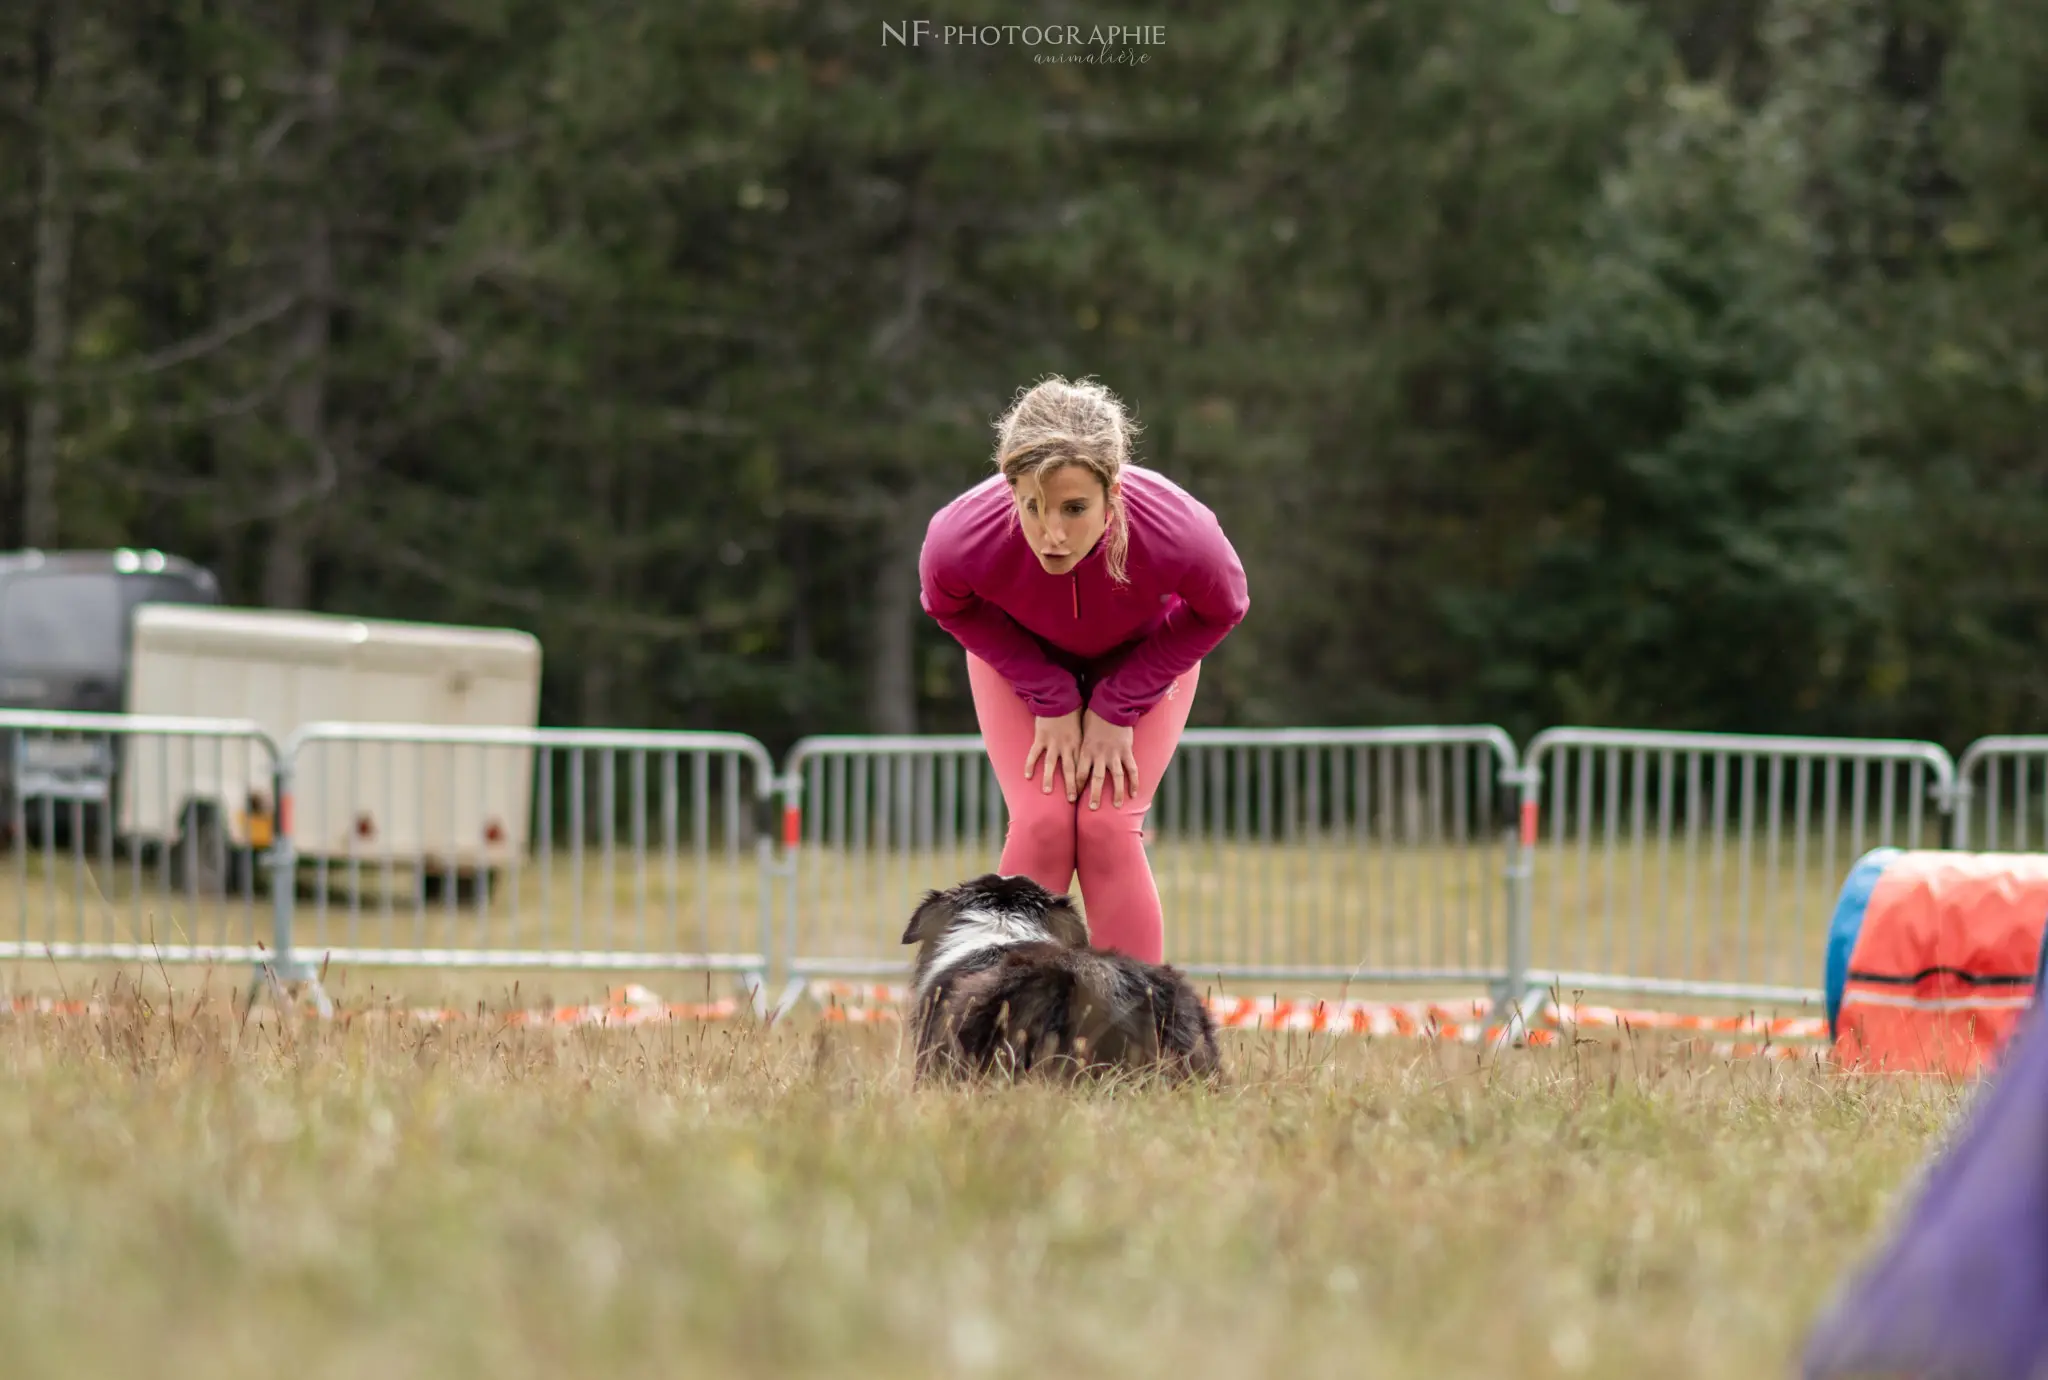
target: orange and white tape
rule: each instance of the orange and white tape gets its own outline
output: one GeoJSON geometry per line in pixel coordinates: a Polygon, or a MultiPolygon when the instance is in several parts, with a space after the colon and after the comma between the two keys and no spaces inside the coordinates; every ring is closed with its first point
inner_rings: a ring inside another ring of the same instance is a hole
{"type": "MultiPolygon", "coordinates": [[[[601,1026],[625,1026],[676,1020],[717,1021],[734,1019],[744,1007],[737,998],[697,1003],[668,1003],[637,983],[610,990],[607,1002],[499,1012],[466,1012],[453,1008],[419,1008],[399,1009],[405,1019],[425,1023],[438,1023],[478,1018],[504,1025],[543,1025],[560,1027],[601,1026]]],[[[375,1010],[360,1014],[375,1015],[375,1010]]]]}
{"type": "Polygon", "coordinates": [[[1795,1017],[1761,1018],[1752,1013],[1734,1016],[1709,1016],[1681,1013],[1566,1004],[1546,1008],[1542,1019],[1551,1024],[1754,1035],[1774,1039],[1829,1039],[1829,1033],[1825,1017],[1795,1017]]]}
{"type": "Polygon", "coordinates": [[[8,1003],[7,1014],[18,1016],[29,1015],[52,1016],[88,1016],[104,1014],[107,1008],[103,1001],[80,999],[56,999],[36,997],[15,997],[8,1003]]]}
{"type": "MultiPolygon", "coordinates": [[[[1510,1034],[1506,1026],[1486,1020],[1492,1013],[1492,1003],[1484,998],[1453,1003],[1424,1001],[1314,1000],[1213,996],[1206,1003],[1221,1028],[1341,1034],[1376,1037],[1432,1038],[1465,1043],[1496,1043],[1510,1034]]],[[[1555,1042],[1554,1032],[1538,1029],[1526,1032],[1527,1042],[1541,1045],[1555,1042]]]]}
{"type": "MultiPolygon", "coordinates": [[[[1494,1014],[1494,1002],[1484,997],[1460,1001],[1287,1000],[1270,997],[1211,996],[1206,1002],[1220,1028],[1403,1037],[1428,1037],[1469,1043],[1498,1041],[1508,1033],[1506,1025],[1486,1019],[1494,1014]]],[[[1723,1017],[1581,1005],[1546,1006],[1535,1027],[1526,1032],[1528,1044],[1554,1045],[1562,1033],[1590,1026],[1761,1037],[1762,1043],[1750,1041],[1716,1045],[1729,1054],[1798,1057],[1800,1047],[1777,1044],[1781,1040],[1827,1040],[1826,1020],[1802,1017],[1765,1019],[1750,1015],[1723,1017]]],[[[822,980],[809,983],[809,994],[828,1020],[862,1024],[898,1020],[907,992],[903,987],[822,980]]]]}
{"type": "MultiPolygon", "coordinates": [[[[1268,998],[1211,997],[1206,1003],[1220,1028],[1381,1036],[1432,1037],[1469,1043],[1503,1038],[1505,1028],[1484,1023],[1488,1002],[1449,1005],[1425,1003],[1278,1001],[1268,998]]],[[[814,981],[809,994],[821,1007],[824,1020],[851,1023],[872,1023],[899,1020],[904,989],[814,981]]],[[[1552,1031],[1529,1031],[1531,1042],[1547,1045],[1556,1039],[1552,1031]]]]}
{"type": "Polygon", "coordinates": [[[807,986],[807,995],[829,1014],[835,1010],[900,1008],[908,1000],[909,989],[903,986],[886,984],[862,984],[830,980],[813,980],[807,986]]]}
{"type": "MultiPolygon", "coordinates": [[[[1457,1001],[1294,1000],[1269,997],[1211,996],[1205,1004],[1223,1029],[1428,1038],[1465,1043],[1497,1043],[1509,1033],[1504,1023],[1489,1020],[1495,1006],[1488,997],[1457,1001]]],[[[1588,1027],[1653,1030],[1752,1037],[1714,1046],[1727,1054],[1798,1058],[1804,1048],[1779,1041],[1827,1041],[1826,1020],[1806,1017],[1715,1016],[1570,1004],[1545,1007],[1535,1026],[1524,1033],[1529,1045],[1555,1045],[1563,1035],[1588,1027]]],[[[434,1007],[372,1008],[346,1014],[345,1019],[394,1019],[435,1025],[475,1019],[503,1026],[618,1027],[679,1020],[720,1021],[736,1019],[747,1007],[740,999],[670,1004],[639,983],[611,989],[605,1002],[497,1012],[434,1007]]],[[[898,985],[819,981],[808,984],[808,993],[827,1021],[857,1024],[899,1022],[908,990],[898,985]]],[[[9,1015],[95,1016],[109,1010],[106,1001],[16,997],[4,1009],[9,1015]]]]}

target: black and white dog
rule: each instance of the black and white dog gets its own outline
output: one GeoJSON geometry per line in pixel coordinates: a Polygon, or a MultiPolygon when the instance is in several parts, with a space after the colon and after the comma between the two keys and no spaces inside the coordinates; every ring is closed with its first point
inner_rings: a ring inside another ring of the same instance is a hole
{"type": "Polygon", "coordinates": [[[911,918],[901,942],[921,944],[913,969],[911,1021],[917,1079],[998,1072],[1069,1077],[1118,1071],[1160,1074],[1172,1081],[1221,1074],[1221,1060],[1212,1016],[1180,972],[1091,947],[1088,927],[1067,896],[1052,893],[1028,878],[990,873],[944,891],[929,891],[911,918]]]}

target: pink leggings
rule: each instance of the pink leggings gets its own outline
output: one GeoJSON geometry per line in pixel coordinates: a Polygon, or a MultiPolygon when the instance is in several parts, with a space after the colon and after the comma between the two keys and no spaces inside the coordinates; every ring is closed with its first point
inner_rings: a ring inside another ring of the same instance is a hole
{"type": "Polygon", "coordinates": [[[979,725],[1010,815],[999,871],[1024,875],[1057,892],[1066,892],[1078,871],[1084,909],[1094,944],[1152,963],[1163,959],[1163,920],[1160,900],[1143,846],[1142,825],[1154,792],[1174,753],[1186,723],[1199,678],[1199,665],[1179,677],[1162,700],[1135,725],[1133,751],[1138,769],[1138,791],[1117,808],[1109,785],[1104,785],[1099,808],[1090,810],[1086,791],[1069,803],[1061,770],[1055,767],[1052,793],[1043,792],[1045,765],[1027,781],[1023,768],[1035,735],[1035,717],[1005,679],[982,659],[968,653],[969,677],[979,725]]]}

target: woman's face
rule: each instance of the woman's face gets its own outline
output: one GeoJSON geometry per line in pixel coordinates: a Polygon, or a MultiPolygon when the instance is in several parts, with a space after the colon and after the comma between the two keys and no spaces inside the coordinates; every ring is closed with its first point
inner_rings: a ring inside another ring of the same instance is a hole
{"type": "Polygon", "coordinates": [[[1087,468],[1067,463],[1043,477],[1036,487],[1028,477],[1013,487],[1025,537],[1045,570],[1053,574],[1067,573],[1087,555],[1102,536],[1108,521],[1108,496],[1101,481],[1087,468]]]}

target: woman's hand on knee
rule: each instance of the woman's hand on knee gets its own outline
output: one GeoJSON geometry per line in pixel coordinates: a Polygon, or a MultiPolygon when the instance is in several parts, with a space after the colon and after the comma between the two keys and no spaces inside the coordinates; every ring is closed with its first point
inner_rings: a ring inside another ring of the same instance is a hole
{"type": "Polygon", "coordinates": [[[1083,712],[1078,711],[1059,717],[1040,717],[1035,720],[1034,739],[1025,764],[1024,776],[1029,781],[1042,759],[1044,765],[1043,790],[1050,795],[1055,765],[1063,770],[1068,801],[1078,799],[1077,767],[1083,743],[1083,712]]]}
{"type": "Polygon", "coordinates": [[[1090,793],[1089,809],[1099,808],[1105,778],[1110,782],[1114,806],[1121,808],[1128,797],[1135,796],[1138,786],[1137,766],[1134,753],[1134,727],[1114,725],[1088,709],[1083,717],[1079,752],[1082,784],[1090,793]]]}

